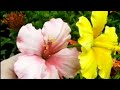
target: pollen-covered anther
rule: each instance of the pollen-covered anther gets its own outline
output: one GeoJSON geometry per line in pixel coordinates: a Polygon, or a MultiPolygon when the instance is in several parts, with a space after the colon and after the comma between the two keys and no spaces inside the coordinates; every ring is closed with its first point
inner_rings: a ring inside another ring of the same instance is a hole
{"type": "Polygon", "coordinates": [[[55,44],[56,43],[56,39],[50,36],[48,36],[48,43],[55,44]]]}

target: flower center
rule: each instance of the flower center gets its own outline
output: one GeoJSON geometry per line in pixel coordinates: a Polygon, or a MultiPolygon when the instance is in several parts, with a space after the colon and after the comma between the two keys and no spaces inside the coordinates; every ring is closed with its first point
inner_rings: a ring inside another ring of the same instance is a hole
{"type": "Polygon", "coordinates": [[[50,55],[50,50],[49,50],[52,43],[50,42],[42,47],[44,47],[44,49],[42,55],[43,59],[46,59],[44,60],[49,59],[47,58],[52,55],[50,55]]]}
{"type": "Polygon", "coordinates": [[[52,46],[52,45],[56,43],[56,41],[55,43],[56,39],[49,37],[48,36],[48,41],[43,47],[43,51],[42,56],[44,60],[45,58],[45,60],[49,58],[50,57],[52,53],[51,54],[52,50],[51,52],[52,46]]]}

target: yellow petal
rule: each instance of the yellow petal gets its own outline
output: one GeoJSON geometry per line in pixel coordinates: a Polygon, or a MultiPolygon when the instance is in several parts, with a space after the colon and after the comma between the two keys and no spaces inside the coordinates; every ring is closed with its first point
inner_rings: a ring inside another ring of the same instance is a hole
{"type": "MultiPolygon", "coordinates": [[[[120,42],[118,46],[120,47],[120,42]]],[[[117,52],[120,54],[120,51],[117,52]]]]}
{"type": "Polygon", "coordinates": [[[87,53],[83,51],[79,56],[81,69],[82,76],[86,78],[87,79],[93,79],[97,77],[97,62],[96,62],[94,53],[92,49],[88,52],[87,53]]]}
{"type": "Polygon", "coordinates": [[[111,70],[112,66],[112,59],[111,54],[111,50],[106,49],[102,48],[94,47],[93,50],[95,54],[96,59],[99,71],[99,76],[104,79],[109,79],[110,77],[111,70]]]}
{"type": "Polygon", "coordinates": [[[103,30],[105,25],[107,22],[108,11],[92,11],[91,20],[92,23],[94,36],[96,38],[99,34],[100,36],[100,34],[103,30]]]}
{"type": "Polygon", "coordinates": [[[82,15],[79,19],[79,20],[76,24],[76,25],[79,29],[80,37],[78,40],[78,43],[81,44],[84,49],[89,50],[91,48],[93,41],[93,33],[91,25],[87,18],[83,16],[82,15]]]}
{"type": "Polygon", "coordinates": [[[99,36],[94,40],[94,46],[101,47],[113,50],[116,49],[118,48],[115,48],[115,45],[118,45],[118,39],[117,35],[115,31],[115,27],[110,27],[106,26],[105,28],[105,32],[99,36]]]}

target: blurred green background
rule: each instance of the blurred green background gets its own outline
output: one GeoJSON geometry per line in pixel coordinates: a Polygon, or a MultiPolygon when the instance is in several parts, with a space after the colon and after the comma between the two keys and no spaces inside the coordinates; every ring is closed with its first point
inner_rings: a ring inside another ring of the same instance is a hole
{"type": "MultiPolygon", "coordinates": [[[[0,43],[1,41],[0,59],[1,61],[10,57],[11,56],[16,54],[19,53],[19,52],[16,46],[16,38],[19,30],[21,26],[26,24],[28,23],[32,23],[37,29],[42,27],[44,23],[52,18],[60,18],[64,20],[64,21],[68,23],[71,28],[72,31],[71,32],[72,40],[77,40],[79,37],[78,28],[76,26],[76,22],[77,22],[79,17],[83,15],[89,19],[90,19],[91,13],[91,11],[21,11],[22,13],[21,15],[20,11],[0,11],[0,19],[1,17],[0,24],[0,43]]],[[[116,27],[116,32],[119,38],[119,43],[120,41],[120,11],[109,11],[108,20],[107,24],[108,26],[112,26],[116,27]]],[[[112,56],[118,60],[120,60],[120,56],[118,53],[117,55],[114,55],[112,56]]],[[[113,77],[111,78],[120,78],[120,72],[116,72],[118,73],[113,77]]],[[[82,78],[82,76],[77,75],[75,78],[75,79],[82,78]]]]}

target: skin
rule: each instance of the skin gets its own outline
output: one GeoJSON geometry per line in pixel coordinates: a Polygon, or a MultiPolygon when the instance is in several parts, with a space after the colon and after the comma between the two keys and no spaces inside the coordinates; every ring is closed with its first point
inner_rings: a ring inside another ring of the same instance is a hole
{"type": "Polygon", "coordinates": [[[17,79],[17,77],[15,73],[14,72],[14,64],[16,61],[19,55],[20,57],[20,54],[19,54],[17,54],[5,60],[1,61],[1,65],[0,63],[1,67],[1,79],[17,79]]]}

